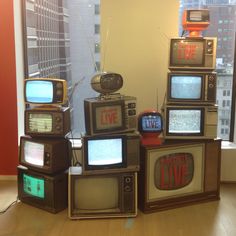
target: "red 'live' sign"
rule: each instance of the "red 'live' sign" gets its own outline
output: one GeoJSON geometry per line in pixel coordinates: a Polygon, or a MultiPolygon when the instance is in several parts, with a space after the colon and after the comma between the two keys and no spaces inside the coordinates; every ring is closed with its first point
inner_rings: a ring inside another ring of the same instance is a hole
{"type": "Polygon", "coordinates": [[[196,53],[196,48],[197,48],[196,44],[179,44],[178,51],[178,56],[177,56],[179,60],[191,60],[195,59],[196,53]]]}

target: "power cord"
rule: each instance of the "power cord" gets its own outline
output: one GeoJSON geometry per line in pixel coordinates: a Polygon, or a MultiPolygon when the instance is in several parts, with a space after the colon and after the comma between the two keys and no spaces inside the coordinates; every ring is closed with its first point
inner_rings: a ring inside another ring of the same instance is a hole
{"type": "Polygon", "coordinates": [[[18,203],[19,200],[18,195],[15,201],[14,201],[8,206],[3,210],[0,211],[0,215],[5,213],[8,212],[6,211],[10,209],[10,206],[11,208],[14,204],[18,203]]]}

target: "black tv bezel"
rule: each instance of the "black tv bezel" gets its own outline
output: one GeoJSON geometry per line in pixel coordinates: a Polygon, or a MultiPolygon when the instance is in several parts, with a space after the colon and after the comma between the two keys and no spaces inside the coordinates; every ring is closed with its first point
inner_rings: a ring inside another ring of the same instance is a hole
{"type": "Polygon", "coordinates": [[[204,136],[205,120],[205,108],[203,107],[193,107],[195,106],[190,107],[186,107],[180,106],[181,107],[176,106],[174,107],[167,107],[166,110],[166,136],[184,136],[188,137],[188,136],[192,137],[191,136],[195,137],[194,136],[198,137],[199,136],[204,136]],[[170,119],[169,121],[170,110],[200,110],[201,112],[200,119],[200,132],[198,133],[181,133],[169,132],[169,127],[170,119]]]}
{"type": "Polygon", "coordinates": [[[207,9],[189,9],[191,10],[187,10],[187,14],[186,19],[187,17],[187,22],[192,23],[202,23],[209,22],[210,20],[210,18],[209,13],[207,9]],[[202,20],[200,21],[195,21],[190,19],[191,12],[202,12],[202,20]]]}
{"type": "Polygon", "coordinates": [[[175,67],[192,68],[190,67],[196,68],[201,67],[199,68],[205,67],[205,63],[206,49],[206,39],[202,38],[190,38],[192,39],[186,38],[172,38],[170,41],[170,57],[169,67],[175,67]],[[198,64],[194,63],[196,64],[178,63],[173,63],[173,51],[174,43],[177,42],[179,43],[180,41],[189,42],[199,42],[203,43],[203,50],[201,63],[198,64]]]}
{"type": "Polygon", "coordinates": [[[163,118],[161,114],[162,113],[156,112],[146,112],[142,113],[139,117],[138,122],[138,128],[140,133],[147,133],[145,134],[152,133],[156,133],[158,134],[162,132],[163,130],[163,118]],[[142,122],[143,117],[146,116],[151,116],[149,115],[154,116],[159,116],[161,121],[161,129],[159,131],[155,130],[151,131],[152,130],[148,130],[148,131],[143,129],[142,122]]]}
{"type": "Polygon", "coordinates": [[[106,133],[125,130],[126,125],[125,122],[125,104],[124,100],[119,100],[111,101],[107,100],[105,101],[92,103],[92,107],[91,110],[92,114],[91,115],[93,131],[94,134],[106,133]],[[103,129],[99,129],[97,126],[96,121],[96,116],[97,114],[96,109],[102,107],[108,107],[117,106],[117,105],[121,107],[121,126],[117,127],[112,127],[103,129]]]}
{"type": "Polygon", "coordinates": [[[205,75],[200,73],[168,73],[167,88],[167,101],[170,102],[200,102],[204,101],[205,83],[205,75]],[[189,98],[174,98],[171,96],[172,84],[172,78],[176,76],[179,77],[183,76],[187,77],[189,76],[193,76],[200,77],[201,79],[201,85],[200,98],[193,99],[189,98]]]}
{"type": "Polygon", "coordinates": [[[124,135],[114,135],[110,136],[104,135],[101,135],[97,136],[85,136],[82,138],[83,160],[84,169],[85,171],[90,170],[100,170],[113,169],[126,168],[127,166],[127,137],[124,135]],[[121,163],[102,165],[89,165],[88,156],[88,144],[89,140],[101,140],[106,139],[104,140],[111,139],[117,139],[117,138],[122,140],[122,161],[121,163]]]}
{"type": "Polygon", "coordinates": [[[50,79],[44,79],[38,78],[40,79],[29,79],[24,80],[24,97],[25,103],[39,105],[54,105],[63,103],[64,95],[64,89],[66,88],[63,88],[64,86],[63,81],[50,79]],[[53,98],[51,102],[36,102],[28,101],[26,92],[27,84],[28,82],[32,82],[33,81],[42,81],[51,82],[53,86],[53,98]],[[57,84],[60,83],[62,87],[62,92],[62,93],[59,97],[57,94],[57,84]]]}

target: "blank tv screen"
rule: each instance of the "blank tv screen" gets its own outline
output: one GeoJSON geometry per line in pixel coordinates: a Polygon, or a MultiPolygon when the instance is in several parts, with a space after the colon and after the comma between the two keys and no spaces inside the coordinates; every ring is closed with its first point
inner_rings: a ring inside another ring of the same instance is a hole
{"type": "Polygon", "coordinates": [[[119,209],[119,182],[118,178],[114,177],[87,177],[85,178],[80,178],[76,179],[74,187],[74,204],[76,209],[81,211],[85,210],[91,211],[101,210],[119,209]]]}
{"type": "Polygon", "coordinates": [[[96,121],[96,129],[99,130],[107,130],[122,127],[123,123],[122,125],[123,118],[122,120],[122,106],[120,105],[113,105],[111,106],[106,106],[96,107],[95,111],[96,121]]]}
{"type": "Polygon", "coordinates": [[[197,41],[191,40],[193,41],[181,40],[172,40],[171,49],[171,65],[174,66],[202,66],[204,63],[204,41],[197,41]]]}
{"type": "Polygon", "coordinates": [[[33,165],[42,166],[44,165],[44,146],[43,144],[27,141],[25,141],[24,144],[24,160],[28,163],[33,165]]]}
{"type": "Polygon", "coordinates": [[[37,197],[42,199],[45,197],[44,184],[45,186],[44,179],[38,178],[25,174],[23,174],[23,189],[26,194],[37,197]]]}
{"type": "Polygon", "coordinates": [[[106,139],[88,140],[88,165],[93,165],[97,166],[104,165],[109,165],[122,163],[123,159],[123,152],[122,147],[123,149],[122,142],[122,138],[113,138],[111,139],[106,139]]]}
{"type": "Polygon", "coordinates": [[[143,131],[156,132],[160,132],[162,129],[162,120],[160,116],[158,115],[144,115],[142,118],[142,127],[143,131]]]}
{"type": "Polygon", "coordinates": [[[41,80],[37,81],[33,80],[35,81],[27,81],[26,86],[26,98],[27,102],[36,103],[52,103],[53,99],[53,83],[49,81],[45,81],[41,80]]]}
{"type": "Polygon", "coordinates": [[[171,83],[170,89],[171,89],[170,93],[170,97],[173,99],[191,99],[196,100],[201,99],[202,89],[202,76],[182,75],[174,75],[170,77],[172,78],[171,79],[170,83],[171,83]]]}
{"type": "Polygon", "coordinates": [[[29,114],[29,130],[32,132],[44,132],[42,133],[52,132],[52,115],[50,114],[36,113],[33,113],[29,114]]]}
{"type": "Polygon", "coordinates": [[[171,135],[171,133],[188,134],[200,134],[201,132],[201,118],[202,110],[200,109],[171,109],[169,110],[169,114],[168,127],[169,125],[168,131],[171,135]]]}

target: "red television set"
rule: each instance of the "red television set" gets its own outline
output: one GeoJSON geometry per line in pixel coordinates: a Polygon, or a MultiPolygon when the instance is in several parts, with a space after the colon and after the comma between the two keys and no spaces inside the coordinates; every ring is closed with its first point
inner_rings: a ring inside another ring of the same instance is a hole
{"type": "Polygon", "coordinates": [[[50,139],[52,138],[33,138],[29,136],[21,136],[20,141],[20,153],[19,162],[20,164],[29,168],[33,170],[38,171],[43,173],[52,174],[62,171],[68,168],[70,164],[71,152],[71,144],[68,139],[64,138],[50,139]]]}
{"type": "Polygon", "coordinates": [[[136,132],[132,133],[120,134],[105,135],[93,136],[86,136],[82,137],[83,167],[83,175],[89,174],[89,175],[101,173],[123,172],[134,171],[138,171],[139,169],[140,135],[136,132]]]}
{"type": "Polygon", "coordinates": [[[217,77],[215,72],[176,72],[172,72],[168,73],[167,88],[167,103],[170,104],[178,103],[181,104],[216,104],[216,91],[217,77]]]}
{"type": "Polygon", "coordinates": [[[141,168],[138,174],[138,180],[139,184],[138,193],[139,209],[147,213],[173,208],[190,204],[219,199],[220,177],[221,145],[221,139],[211,139],[213,140],[177,141],[166,142],[159,146],[154,147],[142,146],[141,149],[141,168]]]}
{"type": "Polygon", "coordinates": [[[100,218],[123,217],[135,217],[137,214],[137,172],[117,173],[104,174],[92,175],[86,176],[82,174],[82,168],[78,167],[70,167],[69,170],[69,179],[68,177],[69,185],[68,214],[70,219],[100,218]]]}
{"type": "Polygon", "coordinates": [[[199,70],[197,71],[215,70],[216,58],[216,38],[205,37],[201,38],[187,38],[181,37],[183,38],[172,38],[170,41],[169,70],[192,70],[190,71],[199,70]]]}
{"type": "Polygon", "coordinates": [[[163,142],[162,141],[159,136],[162,133],[163,129],[163,122],[162,115],[157,111],[153,109],[149,109],[151,110],[146,110],[140,113],[138,117],[138,129],[141,135],[141,144],[144,145],[159,145],[163,142]]]}
{"type": "Polygon", "coordinates": [[[66,103],[68,98],[67,97],[67,83],[65,80],[53,78],[30,78],[24,80],[24,94],[25,102],[26,104],[37,105],[62,105],[66,103]]]}
{"type": "Polygon", "coordinates": [[[136,103],[136,98],[129,96],[125,96],[118,94],[112,94],[104,98],[100,97],[84,99],[84,103],[85,125],[87,135],[92,135],[107,134],[127,132],[132,132],[137,130],[136,103]]]}
{"type": "Polygon", "coordinates": [[[68,107],[62,107],[58,109],[26,109],[25,112],[25,134],[34,137],[40,136],[43,137],[64,137],[69,133],[71,129],[70,122],[70,108],[68,107]]]}
{"type": "Polygon", "coordinates": [[[167,139],[213,139],[217,137],[217,124],[218,120],[217,111],[218,109],[216,105],[202,106],[204,105],[165,105],[164,110],[164,138],[167,139]]]}
{"type": "Polygon", "coordinates": [[[17,166],[18,174],[18,196],[21,202],[25,203],[44,210],[52,213],[56,213],[63,210],[67,208],[68,202],[68,173],[64,172],[60,172],[59,174],[53,175],[48,175],[44,174],[34,171],[22,166],[17,166]]]}

